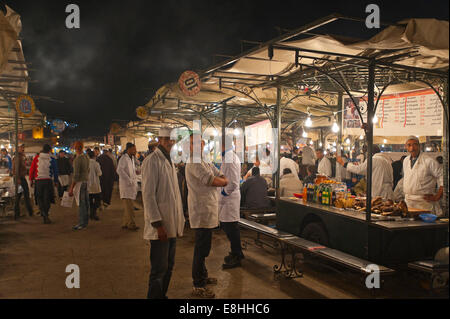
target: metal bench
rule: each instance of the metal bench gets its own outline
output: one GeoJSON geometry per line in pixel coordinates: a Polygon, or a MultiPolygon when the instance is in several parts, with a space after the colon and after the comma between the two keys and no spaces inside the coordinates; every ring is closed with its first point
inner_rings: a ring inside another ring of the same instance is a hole
{"type": "Polygon", "coordinates": [[[424,261],[419,261],[408,263],[408,268],[424,274],[428,277],[429,281],[429,286],[431,291],[443,288],[448,287],[448,277],[449,267],[448,260],[444,262],[433,260],[422,260],[424,261]]]}
{"type": "Polygon", "coordinates": [[[252,214],[247,218],[250,220],[257,222],[257,223],[266,224],[266,225],[272,222],[276,221],[276,213],[258,213],[256,214],[252,214]]]}
{"type": "Polygon", "coordinates": [[[240,214],[242,218],[248,219],[251,214],[262,214],[275,213],[276,211],[276,207],[261,208],[255,209],[256,208],[251,208],[241,207],[240,210],[240,214]]]}
{"type": "MultiPolygon", "coordinates": [[[[261,224],[241,218],[239,224],[243,227],[255,231],[259,234],[268,236],[276,240],[280,243],[281,253],[281,264],[273,267],[275,274],[283,273],[288,278],[302,277],[302,272],[296,267],[297,255],[299,251],[313,255],[340,265],[363,274],[369,274],[372,270],[367,266],[373,263],[368,261],[348,254],[319,244],[282,231],[277,230],[261,224]],[[286,254],[291,255],[290,262],[287,263],[286,254]]],[[[395,270],[389,268],[381,265],[377,265],[379,270],[380,275],[384,276],[394,274],[395,270]]]]}

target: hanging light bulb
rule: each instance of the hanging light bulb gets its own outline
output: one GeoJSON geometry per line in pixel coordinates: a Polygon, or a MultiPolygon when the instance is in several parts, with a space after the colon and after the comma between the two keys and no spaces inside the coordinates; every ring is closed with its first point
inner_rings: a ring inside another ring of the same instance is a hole
{"type": "Polygon", "coordinates": [[[213,135],[214,137],[218,136],[218,134],[217,130],[213,130],[213,135]]]}
{"type": "Polygon", "coordinates": [[[311,116],[309,111],[309,107],[307,111],[308,112],[308,116],[305,122],[305,126],[307,127],[311,127],[313,123],[312,124],[311,116]]]}
{"type": "Polygon", "coordinates": [[[362,135],[360,135],[359,139],[362,140],[364,139],[364,136],[362,135]]]}
{"type": "Polygon", "coordinates": [[[345,140],[346,144],[350,144],[350,139],[348,138],[345,140]]]}
{"type": "Polygon", "coordinates": [[[336,117],[336,113],[332,113],[334,114],[334,121],[332,127],[332,132],[336,133],[339,132],[339,127],[337,123],[336,117]]]}
{"type": "Polygon", "coordinates": [[[240,134],[240,130],[237,128],[234,129],[234,134],[235,136],[239,136],[240,134]]]}
{"type": "Polygon", "coordinates": [[[387,142],[387,140],[385,139],[383,139],[383,143],[386,144],[387,142]]]}
{"type": "Polygon", "coordinates": [[[321,141],[319,144],[319,147],[322,147],[323,145],[323,143],[321,141]]]}
{"type": "Polygon", "coordinates": [[[304,128],[302,128],[303,131],[302,136],[303,138],[307,138],[308,136],[308,135],[304,128]]]}
{"type": "Polygon", "coordinates": [[[311,145],[315,144],[314,143],[311,139],[310,144],[311,145]]]}
{"type": "Polygon", "coordinates": [[[372,120],[373,125],[374,124],[378,123],[378,118],[376,114],[375,114],[372,120]]]}

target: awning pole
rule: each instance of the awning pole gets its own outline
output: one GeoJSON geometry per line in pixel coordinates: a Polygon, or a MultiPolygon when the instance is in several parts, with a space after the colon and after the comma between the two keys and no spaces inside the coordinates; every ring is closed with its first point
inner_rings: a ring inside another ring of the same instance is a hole
{"type": "MultiPolygon", "coordinates": [[[[449,202],[449,168],[448,170],[449,162],[449,125],[448,121],[444,118],[444,122],[443,141],[442,145],[443,147],[443,156],[444,160],[443,171],[443,182],[444,186],[443,199],[443,209],[444,215],[448,217],[449,202]]],[[[444,90],[443,94],[445,95],[444,98],[445,104],[441,105],[447,109],[447,113],[448,115],[449,107],[448,101],[449,95],[449,91],[448,78],[444,84],[444,90]]]]}
{"type": "MultiPolygon", "coordinates": [[[[343,112],[338,112],[337,119],[338,124],[339,122],[340,128],[340,129],[337,135],[337,146],[336,153],[339,157],[343,155],[342,153],[343,153],[341,149],[342,145],[343,132],[342,117],[343,112]]],[[[336,177],[337,181],[342,182],[344,178],[343,177],[340,173],[341,173],[340,165],[337,161],[335,165],[336,167],[336,177]]],[[[342,111],[342,104],[343,94],[342,92],[338,92],[338,111],[342,111]]]]}
{"type": "Polygon", "coordinates": [[[372,175],[372,164],[373,142],[373,122],[372,120],[374,116],[374,94],[375,72],[375,62],[373,59],[369,62],[369,66],[368,71],[369,71],[368,84],[368,108],[367,113],[368,115],[366,128],[367,152],[367,157],[366,190],[366,220],[369,224],[371,221],[371,207],[372,175]]]}
{"type": "Polygon", "coordinates": [[[280,186],[279,188],[280,182],[280,161],[281,139],[281,88],[277,86],[277,94],[276,111],[277,139],[275,149],[275,158],[277,162],[277,169],[275,173],[276,200],[280,198],[280,186]]]}

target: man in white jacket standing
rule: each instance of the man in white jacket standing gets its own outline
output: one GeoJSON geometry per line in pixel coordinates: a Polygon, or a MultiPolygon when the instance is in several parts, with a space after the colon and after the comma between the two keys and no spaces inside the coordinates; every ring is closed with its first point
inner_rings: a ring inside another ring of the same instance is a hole
{"type": "Polygon", "coordinates": [[[122,229],[127,229],[132,231],[136,231],[139,227],[136,226],[134,219],[134,208],[133,201],[136,199],[138,186],[137,183],[136,169],[133,157],[134,157],[136,153],[136,149],[135,145],[131,143],[127,143],[126,147],[125,152],[122,157],[121,157],[117,166],[117,171],[116,171],[119,176],[119,185],[120,197],[122,201],[124,206],[124,210],[122,222],[122,229]]]}
{"type": "MultiPolygon", "coordinates": [[[[197,160],[199,156],[192,156],[194,151],[194,139],[199,137],[191,135],[190,140],[190,149],[191,159],[186,166],[186,178],[188,189],[188,206],[190,227],[195,230],[195,244],[192,268],[193,286],[193,295],[197,297],[206,298],[214,298],[215,294],[205,285],[212,284],[217,284],[217,279],[208,277],[208,272],[205,264],[205,260],[209,255],[211,247],[212,237],[212,229],[219,227],[218,208],[218,197],[219,193],[218,188],[227,186],[228,180],[220,174],[218,169],[211,163],[207,163],[203,159],[197,160]]],[[[203,150],[205,143],[201,140],[201,150],[203,150]]]]}
{"type": "Polygon", "coordinates": [[[176,242],[176,238],[182,236],[185,222],[175,166],[171,160],[170,153],[172,147],[174,143],[170,138],[170,129],[166,128],[161,128],[158,135],[159,144],[157,148],[148,156],[144,160],[142,166],[142,195],[144,207],[145,224],[144,233],[144,239],[150,241],[150,256],[151,268],[147,298],[152,299],[167,299],[166,295],[170,281],[175,260],[176,242]]]}
{"type": "Polygon", "coordinates": [[[220,171],[229,181],[227,186],[222,188],[219,197],[219,215],[220,225],[226,234],[231,246],[231,252],[224,259],[223,269],[228,269],[238,267],[241,265],[241,261],[244,257],[241,246],[240,231],[238,222],[240,218],[240,188],[241,164],[237,155],[233,150],[233,135],[225,135],[225,145],[222,146],[222,163],[220,171]]]}

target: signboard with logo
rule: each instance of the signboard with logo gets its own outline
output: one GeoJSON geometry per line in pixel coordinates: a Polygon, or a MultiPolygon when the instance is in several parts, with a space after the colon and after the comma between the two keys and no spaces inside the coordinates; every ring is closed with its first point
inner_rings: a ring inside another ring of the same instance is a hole
{"type": "Polygon", "coordinates": [[[26,95],[21,95],[23,96],[18,97],[16,101],[16,109],[18,113],[19,116],[24,117],[30,117],[34,114],[35,110],[35,105],[34,101],[30,96],[26,95]]]}
{"type": "Polygon", "coordinates": [[[63,121],[59,119],[56,119],[52,121],[51,128],[55,133],[60,133],[64,131],[66,127],[66,123],[63,121]]]}
{"type": "Polygon", "coordinates": [[[201,82],[199,77],[198,74],[192,71],[185,71],[180,77],[178,83],[180,88],[184,95],[189,96],[194,96],[198,94],[200,92],[201,88],[201,82]]]}
{"type": "Polygon", "coordinates": [[[44,137],[44,131],[43,127],[36,127],[32,129],[32,135],[34,139],[43,139],[44,137]]]}

